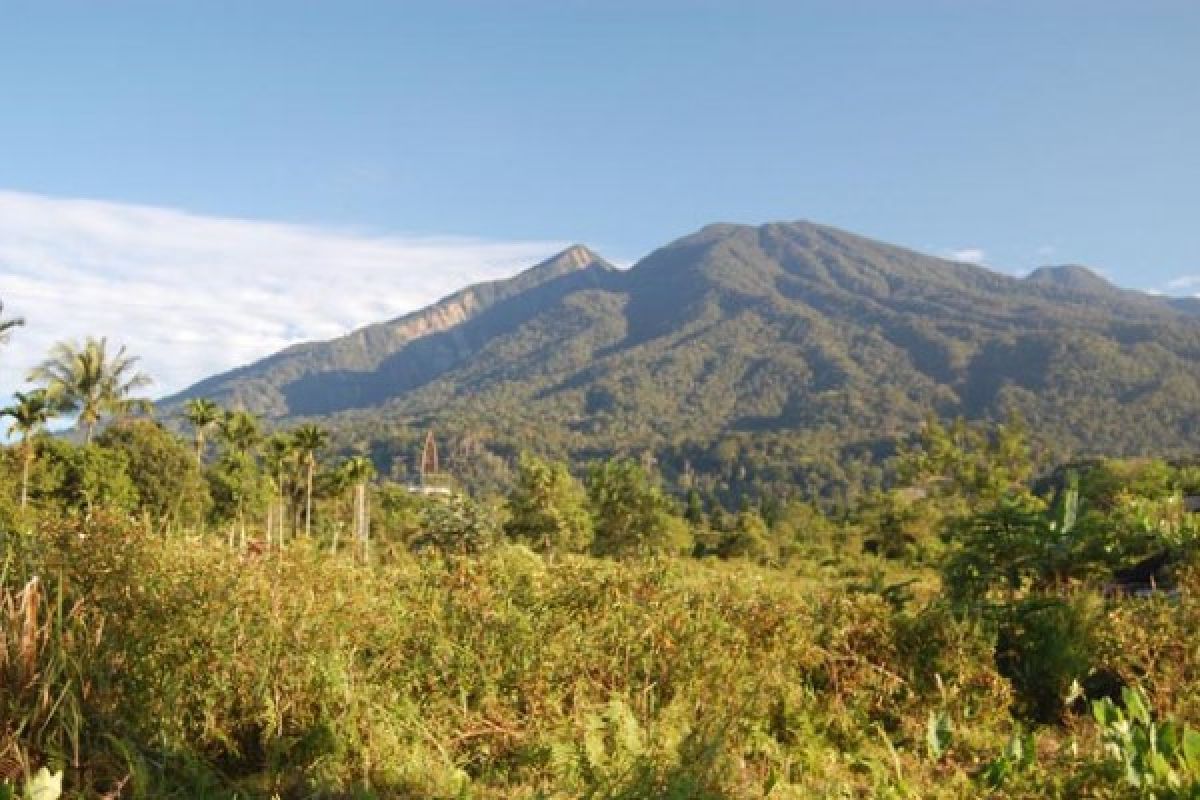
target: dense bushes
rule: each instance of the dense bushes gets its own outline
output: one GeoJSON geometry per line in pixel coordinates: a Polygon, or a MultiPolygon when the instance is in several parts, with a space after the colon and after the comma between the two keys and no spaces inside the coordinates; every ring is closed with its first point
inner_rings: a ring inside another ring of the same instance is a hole
{"type": "MultiPolygon", "coordinates": [[[[549,561],[520,546],[503,546],[479,557],[427,557],[368,569],[297,544],[282,555],[247,556],[196,538],[150,536],[113,518],[90,521],[46,523],[35,537],[7,543],[14,556],[4,577],[6,592],[22,592],[35,573],[70,612],[57,623],[70,628],[47,641],[46,657],[81,670],[49,693],[70,698],[71,716],[10,731],[32,763],[66,767],[68,784],[103,791],[127,779],[126,796],[225,796],[236,790],[252,796],[479,796],[624,796],[685,786],[697,796],[809,796],[848,786],[871,793],[893,781],[891,746],[917,781],[927,778],[919,753],[920,721],[937,693],[922,676],[925,666],[904,653],[912,636],[876,597],[812,590],[759,568],[669,560],[621,563],[569,556],[549,561]],[[842,758],[849,751],[872,768],[864,772],[842,758]]],[[[940,680],[983,706],[1003,706],[1005,689],[984,663],[961,661],[940,680]]],[[[10,718],[36,718],[19,694],[10,718]]]]}
{"type": "Polygon", "coordinates": [[[1059,721],[1069,700],[1072,684],[1087,680],[1096,666],[1098,615],[1094,598],[1085,593],[1069,599],[1036,597],[1025,599],[1007,610],[999,626],[996,649],[996,662],[1001,673],[1011,681],[1017,699],[1016,712],[1022,718],[1045,723],[1059,721]]]}
{"type": "Polygon", "coordinates": [[[1056,497],[1034,498],[999,472],[969,470],[971,494],[952,493],[916,452],[931,492],[898,490],[839,520],[801,501],[749,504],[734,514],[693,493],[683,515],[644,466],[628,460],[597,465],[581,484],[562,465],[524,459],[507,502],[375,486],[370,557],[336,546],[347,490],[332,470],[318,475],[312,536],[300,536],[308,484],[229,451],[203,472],[191,451],[152,422],[111,428],[88,447],[40,439],[28,511],[0,502],[0,781],[20,782],[44,766],[63,773],[68,790],[90,796],[155,797],[895,797],[1114,797],[1126,794],[1110,731],[1079,712],[1104,696],[1119,704],[1125,687],[1145,690],[1148,724],[1200,727],[1197,576],[1181,566],[1172,591],[1133,599],[1101,591],[1119,569],[1152,552],[1184,565],[1195,548],[1197,526],[1181,508],[1178,470],[1138,469],[1150,494],[1142,497],[1107,478],[1065,485],[1056,497]],[[250,541],[272,513],[281,533],[275,540],[250,541]],[[186,528],[200,520],[212,494],[217,529],[186,528]]]}
{"type": "Polygon", "coordinates": [[[106,792],[121,784],[125,797],[551,797],[972,796],[998,784],[1008,796],[1103,796],[1114,780],[1099,731],[1075,717],[1041,732],[1033,745],[1008,711],[1035,718],[1069,692],[1071,682],[1098,668],[1147,684],[1163,713],[1194,725],[1200,678],[1187,642],[1199,616],[1195,601],[1021,608],[1022,627],[999,632],[938,606],[897,612],[881,597],[741,563],[664,559],[620,562],[566,555],[549,560],[521,546],[500,544],[476,556],[395,556],[371,568],[298,542],[282,553],[246,554],[201,537],[148,535],[141,527],[100,513],[89,520],[43,520],[34,536],[7,537],[3,586],[7,615],[3,670],[4,736],[29,767],[64,769],[68,788],[106,792]],[[925,744],[935,715],[941,732],[936,753],[925,744]]]}

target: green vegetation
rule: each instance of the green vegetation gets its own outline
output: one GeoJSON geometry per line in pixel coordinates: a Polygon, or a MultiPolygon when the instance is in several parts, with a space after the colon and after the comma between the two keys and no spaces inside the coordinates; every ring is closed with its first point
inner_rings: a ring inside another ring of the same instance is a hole
{"type": "Polygon", "coordinates": [[[8,435],[18,434],[21,438],[22,463],[21,494],[20,505],[23,510],[27,504],[29,472],[34,455],[32,437],[43,430],[55,413],[55,407],[49,400],[47,390],[39,389],[27,393],[15,392],[14,397],[16,402],[11,406],[0,411],[0,416],[10,416],[13,421],[8,430],[8,435]]]}
{"type": "Polygon", "coordinates": [[[508,490],[519,453],[580,465],[609,458],[630,458],[656,468],[667,490],[683,495],[692,488],[732,509],[746,496],[798,498],[845,511],[888,481],[883,463],[899,438],[918,429],[927,415],[996,423],[1014,409],[1065,458],[1112,456],[1188,457],[1200,449],[1200,377],[1194,367],[1200,344],[1197,305],[1121,290],[1079,267],[1046,268],[1022,280],[971,265],[951,263],[826,227],[800,222],[760,226],[714,225],[669,244],[623,272],[578,247],[507,281],[471,287],[427,309],[326,342],[302,344],[230,373],[210,378],[163,404],[169,417],[186,399],[210,397],[286,426],[321,419],[335,450],[369,450],[381,473],[399,479],[417,473],[420,441],[433,427],[449,471],[476,493],[508,490]]]}
{"type": "Polygon", "coordinates": [[[197,462],[202,462],[206,448],[207,434],[222,422],[222,410],[218,404],[207,398],[195,398],[184,404],[183,417],[192,428],[193,432],[197,462]]]}
{"type": "Polygon", "coordinates": [[[588,495],[564,464],[547,462],[524,454],[519,461],[517,481],[508,498],[509,517],[504,526],[506,534],[515,541],[524,543],[533,549],[544,553],[565,552],[584,553],[591,547],[595,528],[588,507],[588,495]]]}
{"type": "Polygon", "coordinates": [[[136,370],[136,358],[127,356],[122,346],[115,355],[109,356],[106,339],[90,338],[82,345],[66,342],[57,344],[47,359],[32,371],[30,379],[46,382],[46,392],[62,410],[76,413],[84,431],[85,441],[90,443],[96,425],[105,414],[121,415],[149,407],[146,400],[131,397],[132,392],[149,384],[149,378],[136,370]]]}
{"type": "Polygon", "coordinates": [[[1157,797],[1170,798],[1194,798],[1200,796],[1200,732],[1190,727],[1181,727],[1170,721],[1156,722],[1144,696],[1139,691],[1126,688],[1122,694],[1120,707],[1107,697],[1094,703],[1093,710],[1097,721],[1101,727],[1107,751],[1122,766],[1124,779],[1129,788],[1157,797]]]}
{"type": "Polygon", "coordinates": [[[877,475],[835,504],[751,475],[750,451],[780,458],[767,439],[722,438],[712,452],[713,465],[681,445],[687,467],[674,474],[651,454],[568,463],[519,451],[490,471],[510,478],[491,492],[404,485],[376,469],[390,459],[370,436],[353,446],[314,421],[272,430],[255,414],[195,400],[166,422],[190,428],[185,439],[129,395],[143,380],[124,351],[109,359],[102,339],[64,348],[34,374],[49,384],[19,395],[8,410],[17,440],[0,452],[0,798],[628,798],[991,797],[1200,798],[1200,561],[1200,515],[1189,511],[1184,497],[1200,488],[1200,468],[1153,459],[1093,460],[1043,473],[1055,456],[1016,410],[994,425],[932,417],[887,444],[877,475]],[[52,415],[74,413],[86,432],[79,443],[45,432],[52,415]]]}

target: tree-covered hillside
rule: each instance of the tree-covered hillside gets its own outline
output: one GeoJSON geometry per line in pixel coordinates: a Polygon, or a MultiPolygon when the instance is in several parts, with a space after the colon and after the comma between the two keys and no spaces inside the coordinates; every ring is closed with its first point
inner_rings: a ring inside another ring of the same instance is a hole
{"type": "MultiPolygon", "coordinates": [[[[526,448],[572,457],[611,453],[647,454],[680,474],[723,458],[716,450],[783,451],[796,467],[787,479],[811,484],[820,492],[865,481],[830,464],[877,459],[897,432],[913,429],[931,409],[941,415],[997,419],[1015,409],[1063,455],[1185,452],[1200,444],[1200,320],[1188,304],[1119,289],[1081,266],[1041,268],[1023,280],[968,264],[940,260],[808,222],[761,226],[713,225],[658,250],[623,272],[578,246],[508,281],[472,287],[424,311],[329,342],[294,347],[264,361],[203,382],[166,402],[167,408],[187,397],[212,396],[280,420],[322,416],[348,440],[372,443],[381,467],[393,471],[412,457],[412,441],[434,426],[462,453],[460,472],[479,471],[487,453],[509,457],[526,448]]],[[[737,480],[738,464],[730,464],[722,480],[737,480]]],[[[754,457],[741,470],[761,467],[754,457]]]]}
{"type": "MultiPolygon", "coordinates": [[[[1194,666],[1200,564],[1200,467],[1154,459],[1104,460],[1070,466],[1035,482],[1037,452],[1019,415],[995,426],[930,417],[900,438],[885,467],[893,485],[829,512],[796,499],[785,470],[753,484],[793,456],[768,430],[719,442],[708,456],[680,449],[674,455],[699,467],[664,487],[666,471],[649,459],[551,461],[527,452],[508,463],[479,448],[474,460],[514,472],[505,493],[470,493],[448,487],[431,447],[423,456],[423,486],[408,486],[378,475],[366,450],[348,451],[311,420],[265,432],[259,416],[197,397],[183,405],[187,438],[152,418],[137,357],[103,337],[57,344],[1,415],[14,442],[0,449],[0,798],[60,798],[634,798],[979,797],[1191,800],[1200,796],[1200,680],[1194,666]],[[88,432],[76,442],[46,432],[63,415],[78,415],[88,432]],[[699,471],[731,481],[723,498],[699,471]]],[[[689,314],[663,303],[665,326],[689,314]]],[[[18,322],[0,317],[0,341],[18,322]]]]}

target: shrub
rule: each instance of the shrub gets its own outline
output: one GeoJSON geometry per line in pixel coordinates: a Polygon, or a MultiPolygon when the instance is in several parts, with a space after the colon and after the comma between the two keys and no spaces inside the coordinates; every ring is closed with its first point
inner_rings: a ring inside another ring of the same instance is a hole
{"type": "Polygon", "coordinates": [[[513,539],[524,542],[540,552],[585,552],[591,544],[593,533],[592,521],[587,506],[587,495],[584,489],[570,474],[565,464],[546,462],[524,454],[519,461],[516,485],[508,497],[509,518],[504,527],[506,534],[513,539]]]}
{"type": "Polygon", "coordinates": [[[693,543],[686,523],[673,513],[671,505],[658,486],[654,484],[639,464],[630,460],[615,460],[593,466],[588,475],[587,488],[594,520],[595,535],[592,551],[598,555],[615,556],[654,553],[686,553],[693,543]]]}
{"type": "Polygon", "coordinates": [[[415,550],[430,548],[449,554],[472,554],[479,553],[493,546],[499,537],[499,529],[496,518],[489,510],[465,495],[457,494],[444,499],[436,499],[422,507],[419,518],[419,530],[410,541],[410,546],[415,550]]]}
{"type": "Polygon", "coordinates": [[[195,527],[204,521],[212,504],[207,483],[193,451],[174,435],[150,419],[134,419],[120,422],[109,427],[97,439],[98,445],[123,454],[127,473],[137,493],[139,511],[161,526],[170,527],[174,526],[195,527]]]}
{"type": "Polygon", "coordinates": [[[1098,611],[1090,596],[1082,594],[1072,598],[1030,598],[1008,609],[999,627],[996,652],[997,667],[1012,683],[1016,696],[1017,711],[1020,716],[1042,722],[1055,722],[1061,718],[1072,684],[1087,677],[1096,661],[1098,634],[1098,611]]]}

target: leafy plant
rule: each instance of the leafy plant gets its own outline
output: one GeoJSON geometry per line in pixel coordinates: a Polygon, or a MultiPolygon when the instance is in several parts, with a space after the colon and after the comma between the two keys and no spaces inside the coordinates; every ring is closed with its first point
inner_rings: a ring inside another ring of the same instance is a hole
{"type": "Polygon", "coordinates": [[[1101,730],[1106,755],[1121,766],[1124,782],[1142,796],[1159,800],[1200,798],[1200,731],[1173,721],[1155,721],[1142,690],[1128,687],[1122,693],[1122,709],[1108,697],[1093,703],[1093,715],[1101,730]]]}
{"type": "Polygon", "coordinates": [[[595,524],[593,550],[597,555],[623,556],[661,552],[685,552],[691,544],[690,532],[681,518],[674,515],[671,504],[660,488],[637,462],[626,459],[609,461],[593,466],[588,474],[587,488],[595,524]]]}
{"type": "Polygon", "coordinates": [[[926,724],[926,734],[925,741],[927,753],[932,760],[939,761],[945,756],[951,745],[953,738],[953,723],[947,712],[943,710],[930,712],[926,724]]]}
{"type": "Polygon", "coordinates": [[[27,780],[19,796],[14,788],[4,783],[0,783],[0,800],[58,800],[62,794],[63,776],[61,772],[51,772],[47,767],[42,767],[27,780]]]}
{"type": "Polygon", "coordinates": [[[982,781],[991,788],[996,789],[1003,786],[1015,777],[1032,769],[1037,762],[1036,739],[1032,733],[1016,730],[1010,737],[1001,754],[988,762],[980,774],[982,781]]]}

